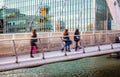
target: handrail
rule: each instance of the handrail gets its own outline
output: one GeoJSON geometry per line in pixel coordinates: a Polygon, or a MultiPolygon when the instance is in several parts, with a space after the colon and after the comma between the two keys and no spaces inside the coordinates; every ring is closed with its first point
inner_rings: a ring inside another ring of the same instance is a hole
{"type": "MultiPolygon", "coordinates": [[[[79,36],[92,36],[90,35],[94,36],[92,35],[98,35],[98,34],[102,35],[107,34],[116,34],[120,33],[120,32],[115,32],[111,33],[101,33],[89,34],[82,34],[79,36]]],[[[0,41],[5,41],[18,40],[29,40],[33,38],[13,38],[11,39],[0,39],[0,41]]],[[[49,36],[45,37],[37,37],[37,39],[42,39],[49,38],[53,38],[66,37],[64,36],[49,36]]],[[[69,37],[75,36],[73,35],[69,35],[69,37]]]]}

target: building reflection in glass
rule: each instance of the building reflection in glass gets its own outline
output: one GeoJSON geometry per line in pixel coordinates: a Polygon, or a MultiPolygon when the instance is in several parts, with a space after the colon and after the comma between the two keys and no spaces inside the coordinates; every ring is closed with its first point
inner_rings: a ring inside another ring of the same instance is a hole
{"type": "Polygon", "coordinates": [[[73,31],[77,28],[79,28],[80,31],[86,31],[101,30],[105,30],[106,22],[106,12],[107,6],[105,0],[4,0],[4,4],[5,8],[1,8],[0,12],[3,14],[3,20],[5,20],[6,24],[4,30],[5,33],[16,32],[28,32],[32,29],[36,29],[41,32],[60,32],[64,31],[65,28],[69,29],[69,31],[73,31]]]}

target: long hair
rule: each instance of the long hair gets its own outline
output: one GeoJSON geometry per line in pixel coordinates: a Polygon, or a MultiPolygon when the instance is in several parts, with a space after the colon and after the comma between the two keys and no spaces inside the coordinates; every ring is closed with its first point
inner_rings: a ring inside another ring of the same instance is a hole
{"type": "Polygon", "coordinates": [[[32,30],[32,35],[37,36],[36,30],[34,30],[36,29],[32,30]]]}
{"type": "Polygon", "coordinates": [[[65,29],[63,35],[68,35],[68,29],[65,29]]]}
{"type": "Polygon", "coordinates": [[[79,34],[79,29],[76,29],[75,32],[75,34],[79,34]]]}

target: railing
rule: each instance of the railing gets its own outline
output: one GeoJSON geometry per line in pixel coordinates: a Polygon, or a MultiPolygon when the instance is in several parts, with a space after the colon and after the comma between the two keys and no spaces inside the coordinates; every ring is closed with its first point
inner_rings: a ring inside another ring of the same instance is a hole
{"type": "MultiPolygon", "coordinates": [[[[95,34],[87,34],[83,35],[85,34],[80,35],[81,39],[80,42],[82,49],[82,51],[85,55],[86,51],[85,48],[88,46],[96,46],[98,47],[98,51],[101,51],[101,49],[100,45],[102,44],[106,44],[110,45],[110,49],[114,49],[114,45],[113,47],[115,37],[120,33],[103,33],[99,34],[101,33],[97,33],[95,34]],[[98,37],[98,35],[100,35],[103,37],[98,37]],[[92,42],[90,45],[89,42],[92,42]],[[105,42],[107,43],[102,43],[105,42]],[[103,38],[105,39],[102,39],[103,38]]],[[[50,50],[50,49],[53,44],[57,45],[55,44],[59,44],[58,47],[59,45],[61,49],[63,47],[61,47],[62,45],[63,40],[62,42],[61,37],[41,37],[36,39],[38,39],[38,45],[37,43],[39,50],[40,48],[40,50],[42,54],[42,59],[45,59],[46,58],[45,53],[44,45],[47,45],[48,46],[48,50],[50,50]]],[[[15,59],[16,61],[14,62],[19,63],[19,57],[18,57],[19,55],[18,50],[19,52],[19,47],[21,48],[21,45],[19,46],[18,45],[21,40],[24,41],[22,40],[27,41],[28,41],[32,38],[27,38],[29,39],[8,39],[0,40],[0,42],[2,42],[1,44],[3,44],[3,42],[6,42],[8,43],[9,40],[9,44],[11,41],[13,48],[14,54],[16,59],[15,59]]],[[[73,36],[70,35],[70,37],[73,42],[72,46],[70,47],[73,48],[74,48],[74,45],[73,36]]],[[[69,55],[67,53],[67,51],[64,51],[63,55],[65,56],[69,55]]],[[[26,49],[30,51],[30,45],[27,45],[29,49],[26,49]]],[[[60,50],[60,49],[56,49],[59,50],[60,50]]]]}

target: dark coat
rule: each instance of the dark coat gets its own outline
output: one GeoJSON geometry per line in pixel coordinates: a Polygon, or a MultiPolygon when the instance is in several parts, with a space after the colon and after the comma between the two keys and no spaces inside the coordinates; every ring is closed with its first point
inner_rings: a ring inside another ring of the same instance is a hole
{"type": "Polygon", "coordinates": [[[32,35],[31,38],[32,38],[31,41],[31,46],[36,46],[35,42],[37,42],[37,35],[32,35]]]}
{"type": "Polygon", "coordinates": [[[79,33],[75,32],[77,33],[74,33],[74,41],[79,41],[80,40],[80,36],[79,33]]]}

